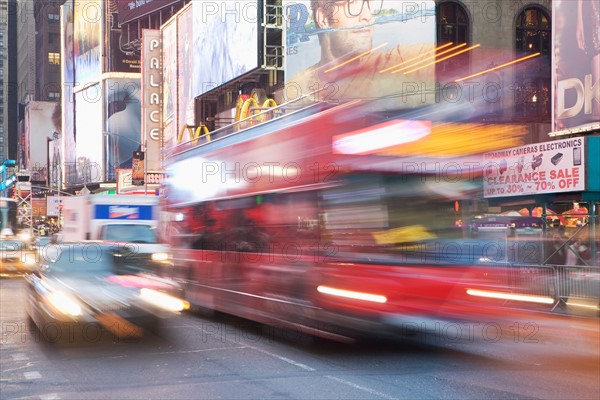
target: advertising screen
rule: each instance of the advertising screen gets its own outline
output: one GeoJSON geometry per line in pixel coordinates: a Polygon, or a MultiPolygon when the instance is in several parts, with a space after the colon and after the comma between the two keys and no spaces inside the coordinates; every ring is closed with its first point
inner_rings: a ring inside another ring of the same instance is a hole
{"type": "Polygon", "coordinates": [[[261,2],[257,0],[237,0],[217,2],[210,0],[193,0],[193,46],[194,50],[193,65],[193,96],[198,96],[258,68],[258,55],[259,39],[258,30],[259,6],[261,2]]]}
{"type": "Polygon", "coordinates": [[[55,125],[53,121],[54,112],[57,106],[56,102],[48,102],[30,101],[25,108],[25,135],[32,145],[29,148],[29,160],[28,169],[32,172],[31,179],[40,182],[46,182],[47,178],[47,170],[48,156],[46,144],[48,138],[53,138],[53,134],[55,130],[55,125]]]}
{"type": "Polygon", "coordinates": [[[67,1],[61,8],[61,27],[62,69],[61,73],[63,82],[61,95],[62,109],[62,126],[61,130],[63,143],[61,152],[65,167],[62,172],[63,173],[62,180],[67,185],[76,180],[75,167],[75,139],[73,87],[74,85],[74,67],[75,63],[74,52],[74,43],[73,6],[72,1],[67,1]]]}
{"type": "Polygon", "coordinates": [[[176,20],[173,20],[167,25],[163,27],[162,32],[163,54],[163,97],[164,147],[167,148],[174,145],[176,138],[177,120],[175,117],[176,113],[177,101],[177,29],[176,20]],[[167,125],[171,125],[172,129],[167,130],[167,125]]]}
{"type": "Polygon", "coordinates": [[[103,2],[106,8],[105,12],[106,18],[104,19],[105,29],[105,53],[106,55],[104,72],[123,72],[140,73],[140,58],[132,51],[126,51],[123,47],[127,40],[119,25],[119,13],[118,0],[108,0],[103,2]]]}
{"type": "Polygon", "coordinates": [[[116,168],[131,168],[133,152],[140,150],[141,142],[141,88],[139,79],[119,78],[121,79],[105,79],[104,84],[104,98],[105,126],[104,133],[106,137],[106,172],[107,180],[116,180],[116,168]]]}
{"type": "Polygon", "coordinates": [[[378,105],[383,108],[411,108],[435,101],[432,95],[424,98],[421,94],[435,86],[434,66],[429,63],[415,64],[428,58],[432,60],[436,39],[435,2],[430,0],[416,2],[405,0],[340,1],[328,0],[283,0],[283,6],[286,19],[285,100],[289,101],[304,96],[314,101],[346,101],[354,99],[383,99],[378,105]],[[412,96],[406,96],[406,92],[417,92],[412,96]]]}
{"type": "Polygon", "coordinates": [[[97,84],[80,91],[75,94],[75,104],[76,114],[75,123],[77,135],[76,144],[76,162],[75,166],[76,174],[76,183],[88,183],[99,182],[103,180],[103,133],[102,129],[103,123],[103,102],[101,85],[97,84]]]}
{"type": "Polygon", "coordinates": [[[102,2],[99,0],[74,1],[74,48],[75,70],[75,80],[78,85],[85,85],[99,80],[101,72],[101,46],[102,2]]]}
{"type": "Polygon", "coordinates": [[[194,30],[192,8],[193,7],[189,6],[180,13],[177,19],[178,41],[178,75],[181,79],[178,79],[178,101],[179,129],[184,125],[194,125],[194,98],[192,90],[193,65],[192,63],[194,54],[193,52],[192,39],[194,30]]]}
{"type": "Polygon", "coordinates": [[[554,103],[553,110],[553,130],[558,131],[600,122],[600,6],[597,1],[579,0],[552,0],[553,16],[554,51],[553,72],[554,103]]]}
{"type": "Polygon", "coordinates": [[[115,0],[118,4],[118,11],[119,13],[118,18],[119,24],[125,23],[151,13],[175,3],[180,0],[115,0]]]}

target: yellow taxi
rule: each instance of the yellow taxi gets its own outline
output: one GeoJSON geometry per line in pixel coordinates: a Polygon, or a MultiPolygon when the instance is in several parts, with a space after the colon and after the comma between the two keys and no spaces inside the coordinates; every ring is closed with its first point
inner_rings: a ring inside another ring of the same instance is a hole
{"type": "Polygon", "coordinates": [[[39,262],[39,255],[36,249],[28,242],[30,241],[14,237],[16,238],[3,238],[0,242],[0,276],[4,277],[17,276],[37,270],[39,262]]]}

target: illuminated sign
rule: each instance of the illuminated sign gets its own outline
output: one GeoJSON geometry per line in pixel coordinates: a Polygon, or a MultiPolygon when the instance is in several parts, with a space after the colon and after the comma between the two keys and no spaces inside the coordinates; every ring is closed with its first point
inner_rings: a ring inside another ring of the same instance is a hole
{"type": "Polygon", "coordinates": [[[153,205],[116,205],[96,204],[94,211],[94,219],[108,219],[131,220],[152,220],[153,209],[153,205]]]}
{"type": "Polygon", "coordinates": [[[539,143],[490,152],[484,155],[485,168],[484,173],[484,197],[498,197],[576,191],[585,190],[584,147],[584,137],[539,143]]]}
{"type": "Polygon", "coordinates": [[[162,93],[163,70],[162,63],[162,47],[161,34],[160,30],[143,29],[142,52],[142,96],[143,100],[142,105],[143,114],[142,121],[142,130],[146,143],[146,159],[147,167],[151,169],[160,169],[160,152],[162,145],[161,125],[163,120],[162,115],[163,102],[162,93]]]}

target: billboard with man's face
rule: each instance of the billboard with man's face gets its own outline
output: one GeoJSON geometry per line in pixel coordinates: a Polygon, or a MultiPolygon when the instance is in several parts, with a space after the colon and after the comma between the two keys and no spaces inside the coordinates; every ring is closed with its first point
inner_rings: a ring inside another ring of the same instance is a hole
{"type": "Polygon", "coordinates": [[[597,1],[587,0],[552,0],[553,14],[554,54],[553,65],[553,89],[554,94],[553,121],[553,131],[559,131],[600,122],[600,6],[597,1]]]}
{"type": "Polygon", "coordinates": [[[354,99],[385,99],[380,102],[381,108],[410,108],[434,102],[433,89],[435,85],[434,66],[424,60],[433,61],[433,52],[436,42],[435,2],[430,0],[416,2],[405,0],[283,0],[286,20],[285,102],[304,96],[314,101],[346,101],[354,99]],[[432,92],[429,97],[422,97],[428,91],[432,92]]]}

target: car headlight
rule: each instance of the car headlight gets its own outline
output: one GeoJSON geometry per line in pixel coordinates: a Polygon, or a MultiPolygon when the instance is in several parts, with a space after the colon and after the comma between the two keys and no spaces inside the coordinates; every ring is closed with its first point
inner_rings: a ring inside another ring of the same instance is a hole
{"type": "Polygon", "coordinates": [[[156,290],[146,288],[142,288],[140,292],[140,297],[145,301],[156,306],[172,312],[179,312],[185,310],[189,308],[189,303],[186,301],[156,290]]]}
{"type": "Polygon", "coordinates": [[[59,311],[63,314],[76,317],[82,315],[82,310],[80,304],[75,300],[63,292],[57,291],[48,294],[48,299],[51,305],[55,307],[59,311]]]}
{"type": "Polygon", "coordinates": [[[151,259],[154,261],[158,261],[160,262],[169,260],[169,254],[164,252],[158,252],[152,254],[151,259]]]}
{"type": "Polygon", "coordinates": [[[26,254],[23,260],[23,263],[29,266],[32,266],[37,264],[38,262],[37,258],[35,254],[26,254]]]}

